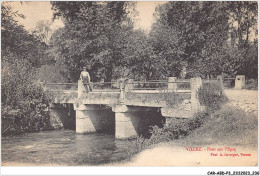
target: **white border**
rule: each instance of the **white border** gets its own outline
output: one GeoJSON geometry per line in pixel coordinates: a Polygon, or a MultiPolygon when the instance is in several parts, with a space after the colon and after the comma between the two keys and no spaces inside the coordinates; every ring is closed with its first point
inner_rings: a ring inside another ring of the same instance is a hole
{"type": "MultiPolygon", "coordinates": [[[[201,167],[197,166],[193,167],[95,167],[91,166],[87,167],[32,167],[20,167],[2,166],[0,171],[1,175],[27,175],[25,176],[34,175],[207,175],[207,171],[216,171],[214,172],[223,171],[230,171],[231,173],[234,171],[250,171],[252,174],[252,171],[259,171],[259,163],[258,166],[250,167],[201,167]]],[[[258,17],[259,15],[259,2],[258,4],[258,17]]],[[[258,19],[258,30],[260,25],[258,19]]],[[[40,0],[29,0],[32,1],[42,1],[40,0]]],[[[258,153],[258,163],[259,161],[259,151],[258,153]]],[[[8,0],[11,1],[20,1],[18,0],[8,0]]],[[[258,137],[260,133],[258,128],[258,137]]],[[[258,150],[259,148],[259,139],[258,141],[258,150]]],[[[258,119],[258,127],[260,123],[258,119]]],[[[259,72],[259,64],[258,67],[258,74],[259,72]]],[[[258,91],[259,89],[259,82],[258,84],[258,91]]],[[[258,94],[258,101],[260,97],[258,94]]],[[[260,106],[258,103],[258,110],[260,106]]],[[[149,0],[142,0],[145,1],[151,1],[149,0]]],[[[158,0],[150,0],[153,1],[158,1],[158,0]]],[[[258,53],[260,51],[258,47],[258,53]]],[[[258,41],[258,46],[260,42],[258,41]]],[[[0,0],[2,2],[4,0],[0,0]]],[[[185,1],[187,0],[180,0],[185,1]]],[[[230,0],[235,1],[237,0],[230,0]]],[[[259,55],[258,60],[259,62],[259,55]]],[[[236,1],[242,1],[238,0],[236,1]]],[[[159,0],[160,1],[164,0],[159,0]]]]}

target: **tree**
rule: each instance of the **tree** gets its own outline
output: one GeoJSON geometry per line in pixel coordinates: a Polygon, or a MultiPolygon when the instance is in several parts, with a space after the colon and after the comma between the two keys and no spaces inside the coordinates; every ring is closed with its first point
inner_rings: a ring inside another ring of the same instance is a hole
{"type": "Polygon", "coordinates": [[[230,19],[231,23],[230,28],[230,43],[233,48],[237,48],[237,55],[241,56],[237,58],[237,62],[238,68],[235,70],[237,74],[243,74],[250,78],[257,78],[258,76],[257,72],[258,72],[257,66],[258,62],[257,55],[258,54],[257,49],[258,48],[257,41],[258,41],[257,36],[257,7],[258,6],[257,2],[246,2],[240,1],[242,2],[228,2],[228,11],[230,15],[230,19]]]}
{"type": "Polygon", "coordinates": [[[185,44],[187,43],[181,42],[181,38],[179,37],[180,33],[176,29],[162,23],[164,22],[160,20],[158,20],[156,24],[154,24],[150,33],[149,38],[149,42],[151,43],[152,49],[156,59],[155,63],[156,63],[155,67],[158,68],[158,72],[160,72],[161,76],[159,77],[179,76],[179,74],[183,66],[186,66],[186,60],[184,54],[185,44]]]}
{"type": "MultiPolygon", "coordinates": [[[[179,70],[183,65],[175,63],[188,63],[188,69],[191,74],[188,76],[193,76],[198,75],[204,77],[212,75],[217,75],[224,72],[234,76],[236,74],[245,74],[249,71],[246,67],[247,63],[252,63],[252,61],[257,65],[256,57],[251,55],[250,59],[246,56],[249,56],[249,48],[253,47],[250,51],[255,51],[253,44],[249,39],[251,34],[256,33],[253,29],[256,27],[257,7],[257,2],[169,2],[156,8],[156,14],[158,18],[156,25],[160,26],[155,33],[161,33],[168,30],[166,33],[166,38],[170,38],[175,35],[175,41],[178,41],[176,46],[172,45],[171,49],[162,48],[163,45],[159,45],[153,49],[158,53],[161,51],[180,51],[179,54],[175,53],[169,56],[167,65],[173,63],[175,64],[172,68],[168,68],[168,70],[172,69],[179,70]],[[170,58],[174,58],[174,56],[179,59],[169,59],[170,58]],[[170,31],[174,33],[173,35],[170,31]]],[[[167,58],[167,52],[162,52],[161,58],[167,58]]],[[[161,43],[167,43],[167,39],[161,43]]],[[[178,71],[174,74],[178,75],[178,71]]]]}
{"type": "Polygon", "coordinates": [[[132,29],[132,25],[125,7],[132,3],[122,2],[52,2],[53,9],[55,12],[54,17],[60,17],[64,20],[65,27],[57,32],[52,36],[50,44],[54,48],[51,53],[55,56],[57,52],[61,56],[56,58],[57,61],[63,63],[68,66],[72,81],[77,80],[80,70],[84,65],[89,67],[90,74],[94,81],[104,78],[106,82],[111,82],[116,66],[118,66],[123,58],[121,52],[124,46],[120,41],[123,40],[124,32],[132,29]]]}
{"type": "Polygon", "coordinates": [[[9,3],[3,3],[2,8],[1,6],[2,11],[1,32],[1,44],[2,60],[7,61],[7,58],[8,58],[8,62],[14,62],[13,58],[18,58],[21,60],[29,60],[29,61],[32,65],[33,66],[39,67],[44,61],[45,63],[45,50],[47,47],[45,43],[43,43],[36,38],[33,34],[31,34],[24,29],[22,25],[18,25],[17,21],[15,21],[13,17],[14,15],[23,17],[23,15],[15,13],[13,13],[11,7],[7,4],[9,3]],[[18,57],[5,57],[8,56],[13,55],[18,56],[18,57]]]}
{"type": "Polygon", "coordinates": [[[230,29],[232,34],[231,38],[232,42],[232,44],[236,44],[240,46],[247,46],[250,41],[250,33],[257,33],[257,2],[248,2],[241,1],[237,2],[228,2],[228,10],[230,17],[231,25],[230,29]]]}
{"type": "Polygon", "coordinates": [[[126,76],[135,79],[144,79],[148,80],[150,79],[154,79],[160,75],[160,72],[156,66],[157,63],[156,60],[157,59],[155,54],[153,51],[152,46],[149,40],[149,38],[145,33],[144,31],[138,30],[131,30],[127,32],[126,32],[124,37],[124,41],[122,43],[124,44],[124,48],[121,53],[123,54],[123,58],[120,64],[121,66],[127,74],[126,76]]]}

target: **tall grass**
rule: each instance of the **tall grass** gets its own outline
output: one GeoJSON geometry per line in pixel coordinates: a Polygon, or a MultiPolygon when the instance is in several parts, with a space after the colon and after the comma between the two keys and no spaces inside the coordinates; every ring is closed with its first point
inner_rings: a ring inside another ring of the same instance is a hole
{"type": "Polygon", "coordinates": [[[246,113],[242,110],[229,106],[225,106],[220,109],[209,116],[205,121],[201,127],[195,130],[186,138],[182,141],[184,146],[185,145],[195,146],[200,145],[208,145],[214,143],[214,144],[233,145],[251,147],[257,147],[258,135],[257,137],[258,127],[258,121],[257,117],[251,113],[246,113]]]}

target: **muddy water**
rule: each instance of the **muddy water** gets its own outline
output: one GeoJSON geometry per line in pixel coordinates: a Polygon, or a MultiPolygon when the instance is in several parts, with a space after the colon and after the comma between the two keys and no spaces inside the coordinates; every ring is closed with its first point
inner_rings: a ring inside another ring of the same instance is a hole
{"type": "Polygon", "coordinates": [[[97,133],[84,135],[76,134],[75,131],[69,130],[57,130],[53,131],[43,131],[36,133],[30,133],[20,136],[2,138],[2,163],[10,163],[14,162],[19,163],[32,163],[38,165],[52,164],[77,166],[78,165],[97,165],[111,162],[120,160],[126,158],[125,148],[127,141],[117,140],[114,137],[114,135],[102,134],[97,133]]]}

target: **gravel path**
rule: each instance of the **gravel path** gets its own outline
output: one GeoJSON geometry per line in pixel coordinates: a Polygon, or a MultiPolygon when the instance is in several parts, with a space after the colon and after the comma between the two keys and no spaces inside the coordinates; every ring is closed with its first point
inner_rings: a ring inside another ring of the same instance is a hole
{"type": "Polygon", "coordinates": [[[257,115],[258,111],[258,91],[256,90],[242,90],[226,89],[225,92],[228,98],[229,98],[229,102],[226,104],[228,105],[236,107],[236,108],[244,110],[247,113],[252,113],[255,115],[257,115]]]}

